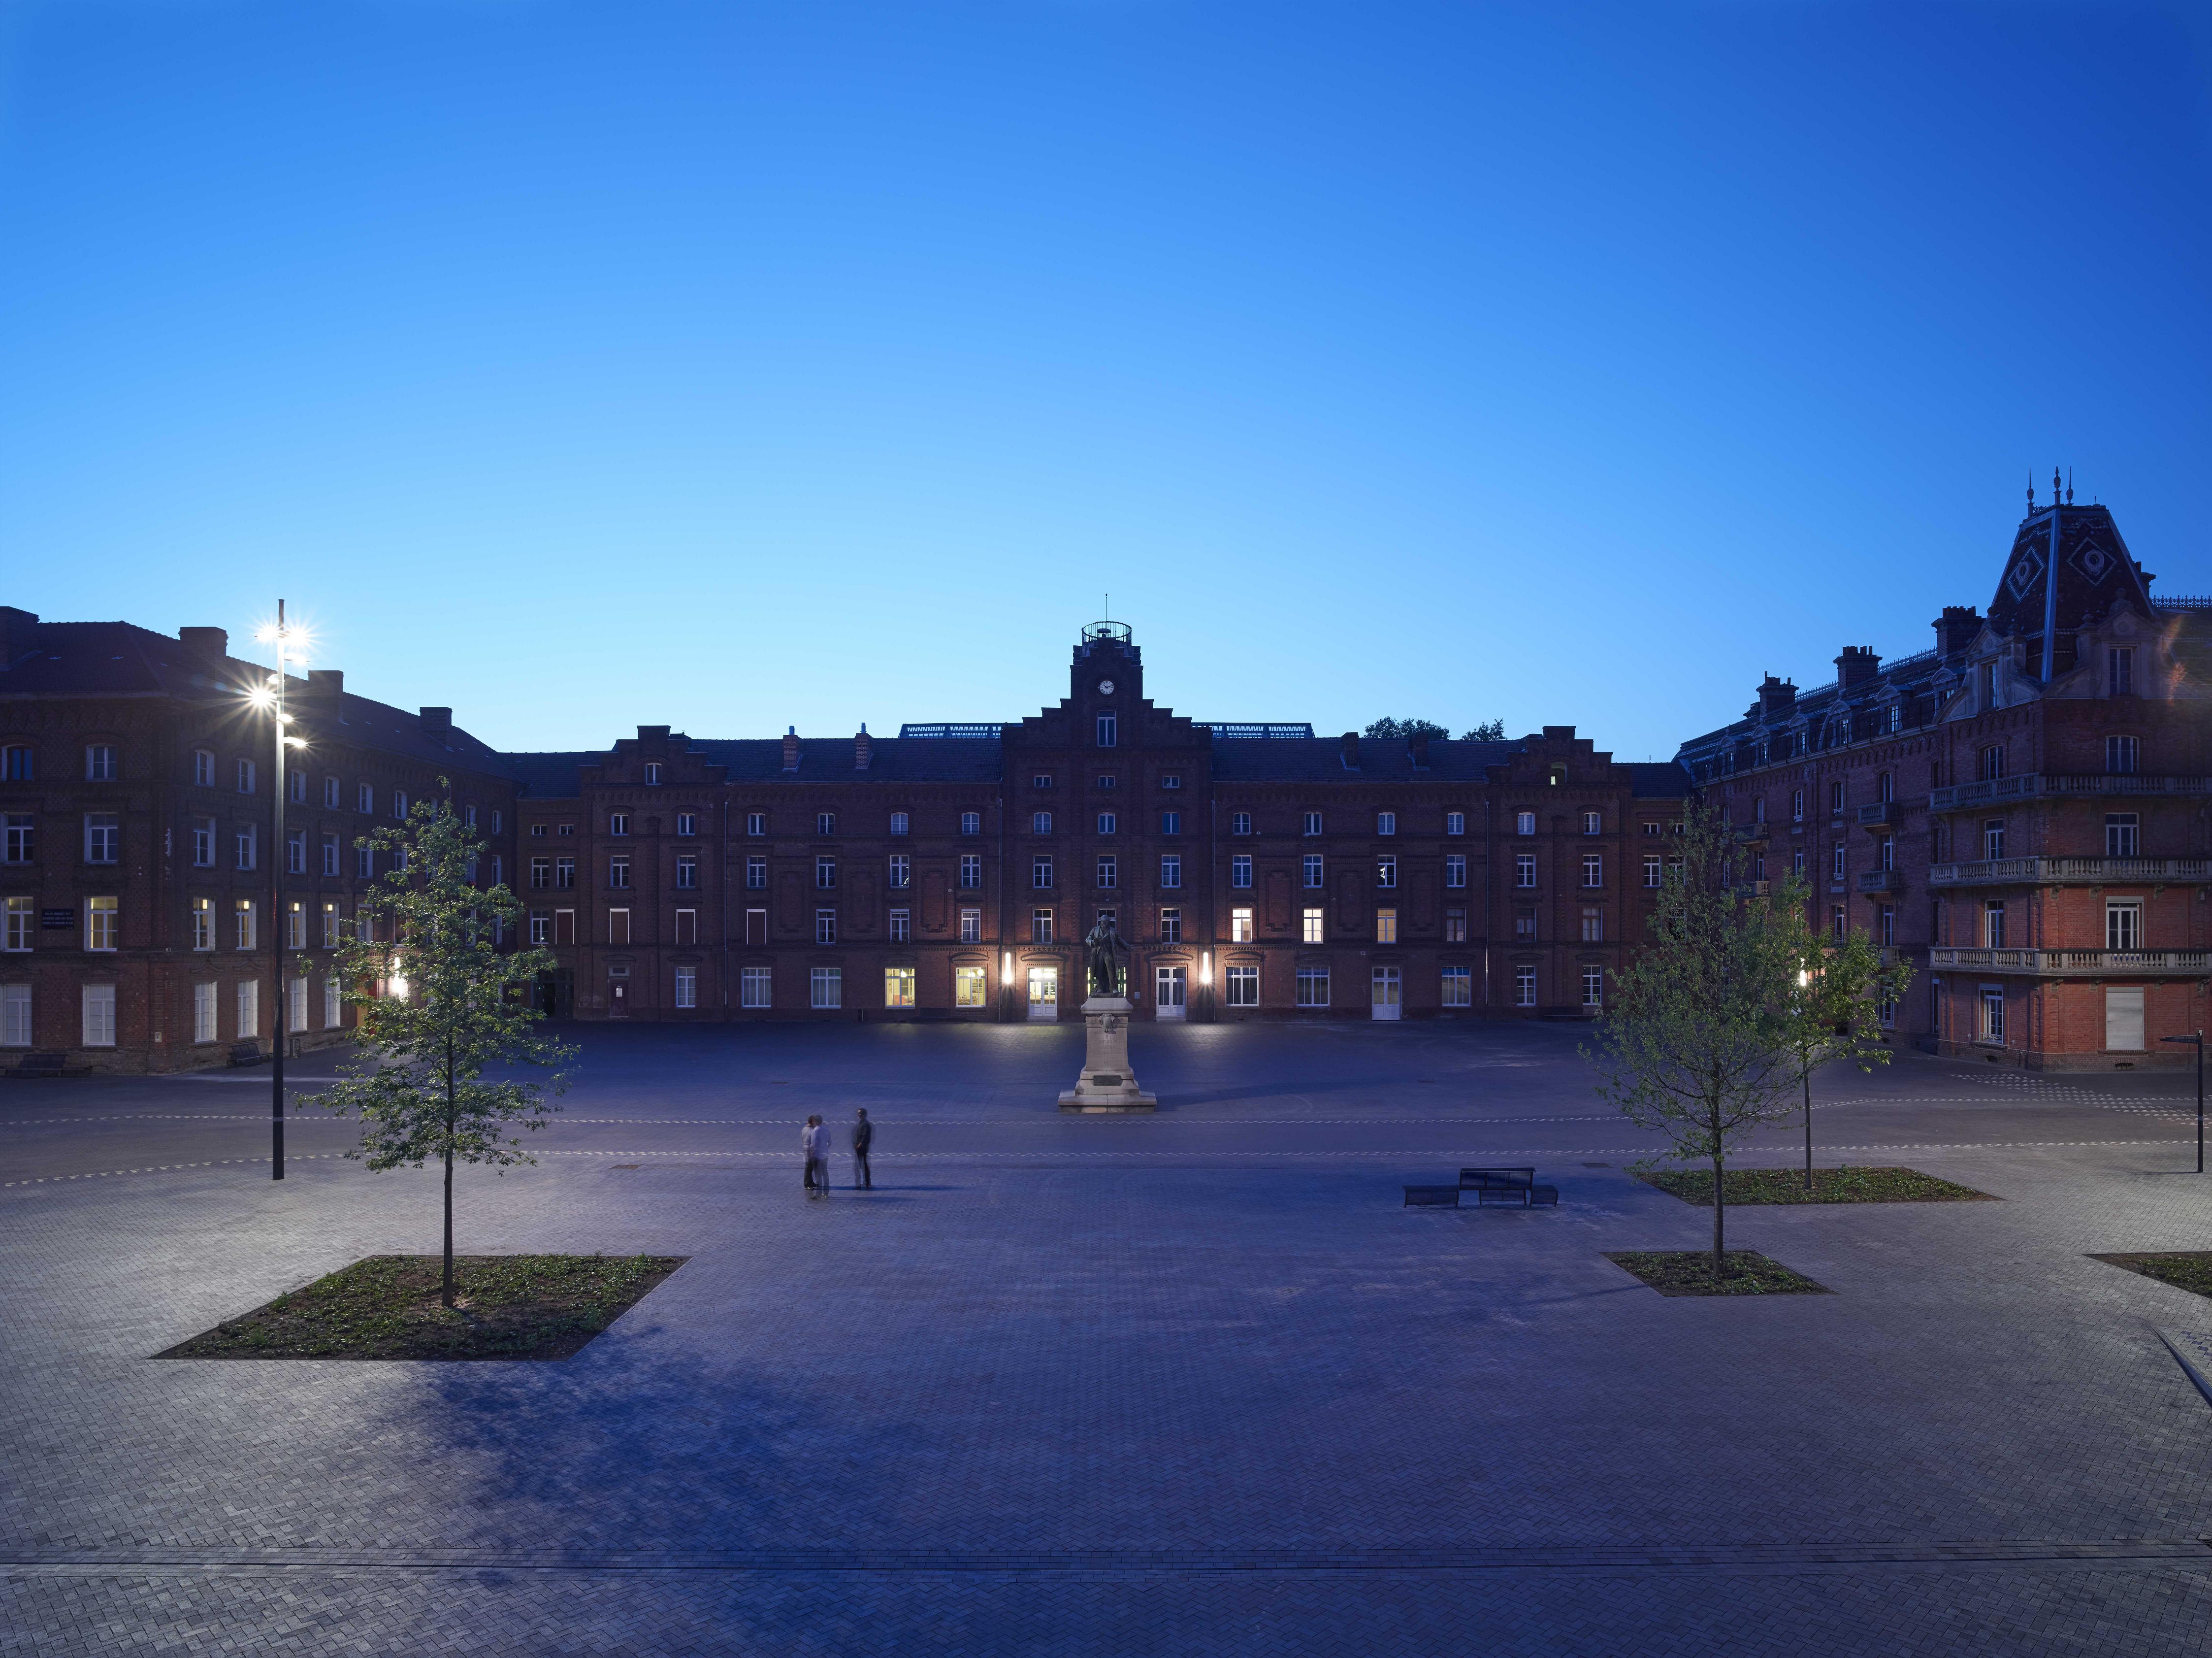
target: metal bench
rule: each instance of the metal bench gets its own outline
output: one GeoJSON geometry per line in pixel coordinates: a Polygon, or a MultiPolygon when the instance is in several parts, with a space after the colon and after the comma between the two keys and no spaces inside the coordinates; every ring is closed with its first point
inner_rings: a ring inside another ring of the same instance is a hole
{"type": "Polygon", "coordinates": [[[1459,1207],[1461,1188],[1450,1186],[1405,1186],[1403,1207],[1459,1207]]]}
{"type": "Polygon", "coordinates": [[[1556,1206],[1559,1197],[1556,1187],[1535,1183],[1534,1167],[1480,1167],[1460,1169],[1458,1190],[1476,1193],[1478,1207],[1494,1198],[1500,1201],[1518,1197],[1525,1208],[1540,1201],[1556,1206]]]}
{"type": "Polygon", "coordinates": [[[67,1055],[65,1051],[34,1051],[24,1054],[13,1069],[6,1074],[15,1078],[30,1079],[60,1076],[64,1075],[67,1055]]]}
{"type": "Polygon", "coordinates": [[[230,1050],[228,1064],[234,1067],[247,1066],[262,1063],[267,1056],[263,1055],[257,1040],[241,1040],[233,1044],[230,1050]]]}

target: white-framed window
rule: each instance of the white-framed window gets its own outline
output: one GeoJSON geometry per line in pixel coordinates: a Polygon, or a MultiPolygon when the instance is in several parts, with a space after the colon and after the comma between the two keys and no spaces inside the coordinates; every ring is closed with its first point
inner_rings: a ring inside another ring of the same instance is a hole
{"type": "Polygon", "coordinates": [[[676,833],[680,838],[695,838],[697,833],[697,818],[695,813],[685,812],[676,814],[676,833]]]}
{"type": "Polygon", "coordinates": [[[322,794],[322,805],[327,809],[338,809],[341,799],[341,781],[334,776],[326,776],[324,781],[322,794]]]}
{"type": "Polygon", "coordinates": [[[323,948],[334,949],[340,942],[341,920],[337,904],[334,901],[325,901],[320,907],[320,942],[323,948]]]}
{"type": "Polygon", "coordinates": [[[765,890],[767,886],[768,860],[761,856],[750,856],[746,859],[744,881],[746,890],[765,890]]]}
{"type": "Polygon", "coordinates": [[[84,861],[88,863],[111,864],[118,862],[120,832],[118,814],[107,813],[94,813],[84,815],[84,861]]]}
{"type": "Polygon", "coordinates": [[[836,1009],[842,1006],[842,969],[833,966],[813,966],[810,972],[811,1007],[816,1009],[836,1009]]]}
{"type": "Polygon", "coordinates": [[[218,1014],[218,985],[213,982],[192,985],[193,1024],[192,1041],[197,1044],[210,1044],[219,1040],[218,1014]]]}
{"type": "Polygon", "coordinates": [[[1445,832],[1447,835],[1460,836],[1465,834],[1465,813],[1452,810],[1445,814],[1445,832]]]}
{"type": "Polygon", "coordinates": [[[1303,834],[1310,838],[1322,835],[1322,814],[1317,811],[1308,811],[1303,814],[1303,834]]]}
{"type": "Polygon", "coordinates": [[[1297,968],[1295,975],[1295,1005],[1300,1008],[1327,1008],[1329,1004],[1329,970],[1325,966],[1301,966],[1297,968]]]}
{"type": "MultiPolygon", "coordinates": [[[[1597,811],[1584,811],[1582,814],[1582,832],[1588,837],[1602,834],[1602,814],[1597,811]]],[[[1764,821],[1764,803],[1762,800],[1759,803],[1759,820],[1764,821]]]]}
{"type": "Polygon", "coordinates": [[[292,803],[305,804],[307,797],[307,778],[304,771],[295,770],[287,774],[288,795],[292,803]]]}
{"type": "Polygon", "coordinates": [[[1309,889],[1320,889],[1323,885],[1323,854],[1307,854],[1303,856],[1303,886],[1309,889]]]}
{"type": "Polygon", "coordinates": [[[1116,856],[1108,854],[1098,856],[1096,861],[1097,887],[1102,890],[1109,890],[1117,887],[1118,867],[1116,856]]]}
{"type": "Polygon", "coordinates": [[[1031,787],[1036,789],[1049,789],[1053,785],[1053,780],[1050,773],[1038,772],[1032,775],[1031,787]]]}
{"type": "Polygon", "coordinates": [[[2133,858],[2140,855],[2139,814],[2106,814],[2105,820],[2105,855],[2109,857],[2133,858]]]}
{"type": "Polygon", "coordinates": [[[960,856],[959,875],[959,885],[962,889],[969,890],[980,889],[982,884],[982,857],[977,854],[964,854],[960,856]]]}
{"type": "Polygon", "coordinates": [[[88,1049],[116,1046],[116,987],[112,984],[89,984],[81,987],[81,1028],[82,1045],[88,1049]]]}
{"type": "Polygon", "coordinates": [[[884,1005],[888,1009],[910,1009],[916,1005],[916,969],[910,966],[890,966],[884,969],[884,1005]]]}
{"type": "Polygon", "coordinates": [[[356,880],[371,881],[374,875],[374,848],[370,844],[357,842],[356,848],[356,880]]]}
{"type": "Polygon", "coordinates": [[[216,770],[216,757],[212,752],[204,749],[196,749],[193,753],[193,783],[202,787],[213,787],[216,770]]]}
{"type": "Polygon", "coordinates": [[[1325,942],[1324,911],[1321,907],[1306,907],[1301,911],[1301,943],[1319,944],[1325,942]]]}
{"type": "MultiPolygon", "coordinates": [[[[374,911],[365,907],[357,908],[354,920],[355,936],[358,942],[375,942],[376,923],[374,911]]],[[[573,916],[573,911],[566,913],[573,916]]]]}
{"type": "Polygon", "coordinates": [[[696,890],[698,887],[698,860],[696,855],[681,855],[675,861],[675,887],[680,890],[696,890]]]}
{"type": "Polygon", "coordinates": [[[2108,774],[2130,775],[2140,771],[2140,739],[2133,735],[2108,735],[2106,739],[2106,771],[2108,774]]]}
{"type": "Polygon", "coordinates": [[[356,811],[362,814],[372,814],[374,809],[373,784],[366,782],[357,784],[356,799],[356,811]]]}
{"type": "Polygon", "coordinates": [[[1537,884],[1536,856],[1532,853],[1516,854],[1516,887],[1522,888],[1534,888],[1537,884]]]}
{"type": "Polygon", "coordinates": [[[1584,854],[1582,858],[1582,886],[1587,888],[1598,887],[1603,886],[1603,862],[1601,854],[1584,854]]]}
{"type": "Polygon", "coordinates": [[[1231,814],[1231,833],[1241,836],[1251,834],[1251,818],[1249,813],[1237,812],[1231,814]]]}
{"type": "Polygon", "coordinates": [[[1179,789],[1182,786],[1182,779],[1179,774],[1164,774],[1160,779],[1160,787],[1164,789],[1179,789]]]}
{"type": "Polygon", "coordinates": [[[1116,832],[1116,814],[1110,812],[1103,812],[1097,814],[1096,822],[1097,832],[1101,835],[1109,835],[1116,832]]]}
{"type": "Polygon", "coordinates": [[[114,897],[92,897],[86,899],[85,948],[89,951],[112,952],[119,948],[119,899],[114,897]]]}
{"type": "Polygon", "coordinates": [[[611,837],[627,837],[629,832],[629,818],[627,813],[613,813],[609,815],[609,832],[611,837]]]}
{"type": "Polygon", "coordinates": [[[258,1037],[258,980],[246,978],[235,985],[235,1037],[241,1040],[258,1037]]]}
{"type": "Polygon", "coordinates": [[[86,780],[89,782],[114,782],[118,778],[117,750],[112,744],[91,744],[86,747],[86,780]]]}
{"type": "Polygon", "coordinates": [[[1470,968],[1464,966],[1446,966],[1441,968],[1441,1005],[1449,1008],[1471,1007],[1472,1003],[1472,976],[1470,968]]]}
{"type": "MultiPolygon", "coordinates": [[[[1662,884],[1662,859],[1659,855],[1647,855],[1642,858],[1643,877],[1643,886],[1646,888],[1656,888],[1662,884]]],[[[1802,849],[1799,855],[1802,860],[1802,849]]]]}
{"type": "Polygon", "coordinates": [[[257,777],[255,762],[246,758],[236,760],[236,788],[238,793],[250,795],[255,792],[257,777]]]}
{"type": "Polygon", "coordinates": [[[772,1005],[772,968],[763,966],[752,966],[741,968],[740,1007],[746,1009],[769,1009],[772,1005]]]}
{"type": "Polygon", "coordinates": [[[1462,944],[1468,942],[1468,921],[1466,910],[1455,908],[1446,910],[1444,916],[1444,939],[1447,943],[1462,944]]]}
{"type": "Polygon", "coordinates": [[[189,909],[191,948],[197,951],[212,951],[216,947],[213,900],[206,897],[195,897],[190,900],[189,909]]]}
{"type": "Polygon", "coordinates": [[[1804,812],[1805,791],[1802,788],[1793,790],[1791,798],[1792,803],[1792,821],[1803,822],[1804,812]]]}
{"type": "Polygon", "coordinates": [[[2002,987],[1998,985],[1983,985],[1980,990],[1980,1009],[1979,1037],[1984,1042],[2002,1046],[2005,1039],[2005,996],[2002,987]]]}
{"type": "Polygon", "coordinates": [[[341,874],[341,850],[339,836],[333,832],[326,832],[322,836],[321,849],[321,872],[325,876],[336,877],[341,874]]]}
{"type": "Polygon", "coordinates": [[[1536,814],[1532,811],[1520,811],[1516,814],[1516,833],[1521,836],[1534,836],[1536,832],[1536,814]]]}
{"type": "Polygon", "coordinates": [[[409,815],[409,801],[404,790],[394,789],[392,795],[392,814],[395,820],[404,821],[409,815]]]}
{"type": "Polygon", "coordinates": [[[257,945],[256,902],[252,899],[240,898],[233,899],[234,928],[234,948],[240,950],[252,950],[257,945]]]}
{"type": "Polygon", "coordinates": [[[335,974],[325,975],[323,983],[323,1004],[322,1021],[323,1027],[327,1030],[341,1028],[343,1021],[343,994],[340,981],[335,974]]]}
{"type": "Polygon", "coordinates": [[[307,832],[304,830],[287,831],[286,873],[304,875],[307,871],[307,832]]]}
{"type": "Polygon", "coordinates": [[[1884,948],[1895,946],[1895,905],[1884,904],[1879,907],[1877,915],[1878,927],[1878,942],[1884,948]]]}
{"type": "Polygon", "coordinates": [[[1052,832],[1052,814],[1048,811],[1038,811],[1032,814],[1031,833],[1046,836],[1052,832]]]}
{"type": "Polygon", "coordinates": [[[287,1012],[289,1032],[304,1033],[308,1028],[309,979],[302,975],[294,978],[290,983],[287,1001],[287,1012]]]}
{"type": "Polygon", "coordinates": [[[2111,696],[2130,695],[2133,693],[2133,668],[2135,652],[2134,648],[2112,648],[2107,650],[2107,691],[2111,696]]]}
{"type": "Polygon", "coordinates": [[[1116,716],[1111,712],[1102,712],[1096,716],[1096,745],[1102,749],[1116,747],[1118,740],[1118,723],[1116,716]]]}
{"type": "Polygon", "coordinates": [[[2143,947],[2142,906],[2139,900],[2108,900],[2106,906],[2106,948],[2110,951],[2139,952],[2143,947]]]}
{"type": "Polygon", "coordinates": [[[1831,879],[1835,881],[1843,881],[1846,877],[1846,847],[1843,842],[1832,843],[1832,860],[1831,879]]]}
{"type": "Polygon", "coordinates": [[[248,824],[237,826],[234,837],[234,866],[240,871],[251,871],[257,868],[258,861],[258,825],[248,824]]]}
{"type": "Polygon", "coordinates": [[[892,854],[889,858],[888,878],[890,887],[894,889],[906,889],[911,886],[911,861],[908,854],[892,854]]]}
{"type": "Polygon", "coordinates": [[[1376,836],[1395,836],[1396,830],[1396,814],[1393,812],[1378,812],[1376,815],[1376,836]]]}
{"type": "Polygon", "coordinates": [[[1598,966],[1585,966],[1581,972],[1582,991],[1582,1005],[1586,1009],[1595,1009],[1602,1007],[1604,970],[1598,966]]]}
{"type": "Polygon", "coordinates": [[[1594,943],[1603,942],[1603,910],[1594,906],[1584,906],[1580,912],[1580,936],[1582,943],[1594,943]]]}
{"type": "Polygon", "coordinates": [[[1231,885],[1232,888],[1249,889],[1253,886],[1253,860],[1249,854],[1235,854],[1231,858],[1231,885]]]}
{"type": "Polygon", "coordinates": [[[889,936],[890,942],[900,943],[911,942],[911,911],[905,908],[893,908],[889,912],[889,936]]]}
{"type": "Polygon", "coordinates": [[[1253,942],[1253,911],[1247,906],[1231,909],[1231,943],[1247,943],[1253,942]]]}
{"type": "Polygon", "coordinates": [[[1394,890],[1397,885],[1397,861],[1395,855],[1378,855],[1376,862],[1376,884],[1379,889],[1394,890]]]}
{"type": "Polygon", "coordinates": [[[909,833],[910,817],[908,813],[902,811],[894,811],[890,816],[890,833],[895,837],[904,837],[909,833]]]}
{"type": "Polygon", "coordinates": [[[1377,907],[1376,913],[1375,939],[1378,944],[1394,944],[1397,942],[1398,917],[1395,907],[1377,907]]]}
{"type": "Polygon", "coordinates": [[[644,782],[648,786],[658,786],[662,781],[662,765],[659,762],[647,762],[644,766],[644,782]]]}
{"type": "Polygon", "coordinates": [[[1181,942],[1181,927],[1182,911],[1179,907],[1163,907],[1159,911],[1159,941],[1164,944],[1176,944],[1181,942]]]}
{"type": "Polygon", "coordinates": [[[960,833],[964,836],[978,835],[981,832],[980,812],[963,812],[960,820],[960,833]]]}
{"type": "Polygon", "coordinates": [[[1537,969],[1532,966],[1520,966],[1515,969],[1515,1006],[1531,1009],[1537,1005],[1537,969]]]}
{"type": "Polygon", "coordinates": [[[1255,965],[1231,965],[1226,968],[1224,1005],[1232,1008],[1257,1008],[1260,1004],[1260,968],[1255,965]]]}
{"type": "Polygon", "coordinates": [[[988,1005],[987,968],[976,966],[960,966],[954,968],[954,1004],[956,1008],[980,1009],[988,1005]]]}
{"type": "MultiPolygon", "coordinates": [[[[2005,820],[1999,818],[1983,820],[1982,856],[1986,860],[2002,859],[2005,855],[2005,820]]],[[[1840,879],[1841,869],[1839,859],[1837,875],[1840,879]]]]}
{"type": "Polygon", "coordinates": [[[1054,884],[1053,862],[1050,855],[1036,855],[1032,859],[1032,889],[1050,889],[1054,884]]]}
{"type": "Polygon", "coordinates": [[[1467,863],[1465,854],[1447,854],[1444,860],[1444,884],[1447,888],[1464,888],[1467,884],[1467,863]]]}
{"type": "Polygon", "coordinates": [[[972,944],[981,942],[981,910],[975,907],[963,907],[959,911],[959,938],[961,942],[972,944]]]}
{"type": "Polygon", "coordinates": [[[834,909],[822,908],[815,910],[814,942],[818,945],[834,944],[836,941],[836,912],[834,909]]]}
{"type": "Polygon", "coordinates": [[[291,899],[289,904],[286,917],[287,936],[286,948],[294,950],[304,950],[307,947],[307,918],[302,901],[291,899]]]}
{"type": "Polygon", "coordinates": [[[630,886],[630,858],[625,855],[617,855],[610,856],[608,886],[615,889],[628,889],[630,886]]]}
{"type": "Polygon", "coordinates": [[[1179,888],[1182,884],[1182,859],[1180,855],[1163,854],[1160,859],[1159,885],[1165,889],[1179,888]]]}
{"type": "MultiPolygon", "coordinates": [[[[4,862],[10,864],[23,864],[33,862],[35,857],[35,819],[32,814],[8,814],[0,822],[4,827],[4,862]]],[[[212,862],[212,841],[210,838],[208,862],[212,862]]]]}
{"type": "Polygon", "coordinates": [[[678,966],[674,970],[674,1006],[679,1009],[695,1009],[697,1005],[697,968],[689,966],[678,966]]]}
{"type": "Polygon", "coordinates": [[[528,915],[527,940],[532,946],[542,946],[550,942],[550,911],[544,910],[532,910],[528,915]]]}
{"type": "Polygon", "coordinates": [[[822,855],[815,858],[816,884],[817,890],[834,890],[837,885],[836,860],[834,856],[822,855]]]}
{"type": "Polygon", "coordinates": [[[746,815],[746,832],[749,837],[758,838],[766,836],[768,832],[768,817],[764,812],[754,811],[746,815]]]}
{"type": "Polygon", "coordinates": [[[1164,835],[1179,835],[1181,832],[1181,813],[1177,811],[1164,811],[1161,814],[1161,832],[1164,835]]]}
{"type": "Polygon", "coordinates": [[[33,1040],[33,1014],[32,987],[27,984],[0,985],[0,1047],[30,1047],[33,1040]]]}
{"type": "Polygon", "coordinates": [[[1048,908],[1036,908],[1032,910],[1031,926],[1031,942],[1036,944],[1049,944],[1053,942],[1054,930],[1054,911],[1048,908]]]}

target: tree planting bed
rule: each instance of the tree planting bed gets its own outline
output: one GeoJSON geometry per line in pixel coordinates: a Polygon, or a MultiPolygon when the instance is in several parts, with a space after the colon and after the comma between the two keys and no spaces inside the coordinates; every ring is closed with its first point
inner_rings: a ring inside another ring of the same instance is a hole
{"type": "Polygon", "coordinates": [[[2212,1252],[2178,1252],[2096,1253],[2090,1258],[2117,1265],[2206,1297],[2212,1298],[2212,1252]]]}
{"type": "Polygon", "coordinates": [[[456,1256],[456,1308],[441,1305],[441,1257],[386,1255],[366,1258],[155,1356],[161,1358],[395,1360],[540,1360],[565,1358],[578,1351],[689,1259],[678,1257],[573,1255],[456,1256]]]}
{"type": "Polygon", "coordinates": [[[1725,1277],[1716,1282],[1711,1250],[1653,1252],[1607,1252],[1605,1257],[1665,1296],[1830,1294],[1825,1287],[1756,1252],[1725,1251],[1723,1257],[1725,1277]]]}
{"type": "MultiPolygon", "coordinates": [[[[1725,1195],[1728,1204],[1907,1203],[2002,1200],[1990,1194],[1904,1167],[1816,1167],[1813,1188],[1806,1189],[1802,1168],[1730,1167],[1725,1173],[1725,1195]]],[[[1638,1177],[1687,1203],[1710,1207],[1713,1198],[1711,1170],[1681,1168],[1640,1171],[1638,1177]]]]}

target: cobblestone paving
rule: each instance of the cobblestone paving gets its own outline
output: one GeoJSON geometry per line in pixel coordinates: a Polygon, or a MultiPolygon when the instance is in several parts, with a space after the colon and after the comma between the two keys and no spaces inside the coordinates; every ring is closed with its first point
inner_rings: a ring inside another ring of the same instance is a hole
{"type": "Polygon", "coordinates": [[[2087,1254],[2200,1246],[2212,1220],[2170,1076],[2044,1082],[1918,1062],[1825,1084],[1824,1143],[1911,1147],[1910,1161],[2005,1203],[1733,1210],[1730,1242],[1766,1252],[1838,1293],[1768,1301],[1662,1299],[1602,1259],[1604,1250],[1699,1246],[1711,1219],[1625,1174],[1641,1139],[1594,1106],[1568,1040],[1552,1032],[1209,1029],[1148,1033],[1158,1119],[1068,1123],[1049,1109],[1074,1032],[777,1031],[648,1047],[644,1032],[590,1036],[586,1078],[532,1169],[463,1176],[459,1243],[471,1253],[550,1248],[684,1253],[691,1261],[589,1349],[559,1364],[157,1363],[148,1355],[360,1255],[433,1247],[434,1176],[370,1173],[341,1158],[348,1125],[309,1117],[281,1186],[258,1167],[253,1085],[185,1080],[13,1084],[0,1113],[0,1247],[13,1271],[0,1320],[0,1652],[967,1652],[2176,1653],[2212,1648],[2212,1414],[2154,1331],[2212,1328],[2212,1304],[2087,1254]],[[1559,1210],[1404,1211],[1396,1186],[1514,1151],[1563,1187],[1559,1210]],[[877,1192],[805,1201],[790,1149],[807,1110],[880,1117],[877,1192]]]}

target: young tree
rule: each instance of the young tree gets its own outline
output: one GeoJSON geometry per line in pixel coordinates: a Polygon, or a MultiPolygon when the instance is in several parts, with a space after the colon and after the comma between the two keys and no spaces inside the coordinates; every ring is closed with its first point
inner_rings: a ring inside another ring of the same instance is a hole
{"type": "Polygon", "coordinates": [[[1805,957],[1798,966],[1790,1010],[1791,1045],[1802,1089],[1805,1133],[1804,1188],[1810,1192],[1814,1185],[1810,1077],[1815,1069],[1844,1059],[1867,1071],[1891,1061],[1892,1051],[1879,1038],[1879,1010],[1900,1001],[1912,977],[1909,966],[1885,966],[1879,950],[1861,930],[1849,930],[1842,939],[1826,942],[1808,925],[1805,957]]]}
{"type": "Polygon", "coordinates": [[[386,853],[392,866],[362,905],[384,942],[355,937],[336,951],[347,1000],[361,1010],[359,1042],[366,1051],[319,1100],[324,1106],[358,1117],[363,1126],[362,1146],[349,1153],[378,1171],[439,1160],[444,1173],[442,1303],[454,1305],[453,1178],[455,1161],[503,1166],[532,1161],[506,1125],[539,1129],[567,1081],[556,1069],[544,1079],[486,1074],[516,1065],[556,1068],[573,1058],[574,1050],[533,1032],[540,1016],[528,995],[534,980],[556,965],[546,949],[503,950],[497,941],[521,908],[505,885],[483,889],[474,883],[482,845],[446,799],[416,802],[404,825],[381,828],[355,844],[386,853]],[[376,980],[386,982],[386,995],[372,992],[376,980]]]}
{"type": "Polygon", "coordinates": [[[1762,895],[1745,879],[1748,854],[1716,809],[1693,802],[1672,844],[1680,869],[1670,869],[1650,919],[1651,942],[1633,963],[1618,972],[1594,1051],[1584,1050],[1599,1069],[1598,1092],[1640,1127],[1664,1133],[1674,1160],[1710,1162],[1713,1178],[1712,1271],[1716,1280],[1724,1276],[1724,1172],[1727,1157],[1759,1125],[1787,1116],[1796,1101],[1806,1002],[1797,979],[1808,955],[1806,887],[1793,875],[1762,895]]]}

